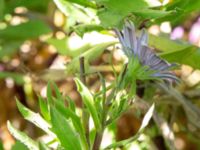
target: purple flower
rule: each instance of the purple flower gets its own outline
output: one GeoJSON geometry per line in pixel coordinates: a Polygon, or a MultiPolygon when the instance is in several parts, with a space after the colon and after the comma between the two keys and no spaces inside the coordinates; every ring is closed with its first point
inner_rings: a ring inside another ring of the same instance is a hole
{"type": "Polygon", "coordinates": [[[157,56],[148,45],[148,35],[144,29],[143,29],[141,34],[138,38],[136,35],[135,29],[133,24],[130,22],[126,21],[122,31],[116,30],[118,29],[115,30],[121,44],[122,44],[122,48],[124,52],[127,56],[128,58],[137,57],[142,66],[148,66],[149,68],[150,69],[154,71],[155,73],[152,74],[152,76],[157,78],[162,79],[165,81],[170,81],[168,82],[174,81],[178,81],[178,78],[169,70],[173,67],[177,65],[173,64],[171,64],[157,56]]]}

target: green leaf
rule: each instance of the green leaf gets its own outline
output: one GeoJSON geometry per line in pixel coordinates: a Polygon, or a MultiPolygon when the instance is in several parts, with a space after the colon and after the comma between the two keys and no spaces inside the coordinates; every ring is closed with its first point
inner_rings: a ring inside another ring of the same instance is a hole
{"type": "Polygon", "coordinates": [[[80,24],[82,25],[78,25],[73,28],[73,29],[79,36],[83,37],[84,33],[92,32],[93,31],[97,31],[99,32],[105,29],[102,27],[102,26],[94,24],[80,24]]]}
{"type": "Polygon", "coordinates": [[[121,15],[115,12],[111,12],[103,10],[99,10],[98,12],[98,16],[101,22],[101,25],[105,28],[114,27],[118,26],[117,27],[122,25],[123,22],[122,21],[125,17],[125,15],[121,15]],[[110,21],[111,20],[113,21],[110,21]]]}
{"type": "Polygon", "coordinates": [[[73,100],[68,96],[66,96],[66,100],[67,100],[69,106],[68,107],[74,112],[75,112],[75,108],[76,110],[75,106],[76,108],[75,104],[74,100],[73,100]]]}
{"type": "Polygon", "coordinates": [[[47,122],[37,113],[32,112],[31,110],[27,108],[23,105],[17,100],[16,99],[17,106],[20,112],[25,119],[31,122],[44,131],[50,135],[54,136],[55,138],[55,135],[48,129],[51,127],[49,123],[47,122]]]}
{"type": "Polygon", "coordinates": [[[66,55],[71,57],[75,57],[78,56],[84,52],[88,50],[92,47],[90,44],[86,44],[76,49],[71,49],[68,45],[68,39],[66,38],[60,40],[60,39],[51,38],[46,41],[50,44],[51,44],[57,49],[58,53],[60,53],[62,55],[66,55]]]}
{"type": "Polygon", "coordinates": [[[104,6],[104,8],[103,9],[99,9],[98,14],[100,20],[102,25],[107,28],[108,27],[118,26],[123,19],[131,13],[135,11],[139,11],[148,8],[148,7],[147,3],[143,0],[122,0],[124,1],[118,0],[97,0],[97,5],[104,6]]]}
{"type": "Polygon", "coordinates": [[[34,20],[24,23],[14,26],[9,26],[6,28],[2,30],[0,30],[0,37],[3,37],[3,40],[24,40],[34,38],[36,38],[41,35],[46,34],[51,32],[51,31],[48,25],[42,21],[37,20],[34,20]]]}
{"type": "Polygon", "coordinates": [[[153,115],[155,107],[155,104],[152,104],[152,105],[147,112],[144,117],[140,128],[139,131],[140,132],[147,126],[149,122],[153,115]]]}
{"type": "Polygon", "coordinates": [[[189,46],[187,45],[189,44],[181,43],[180,42],[178,43],[177,41],[171,40],[169,38],[161,36],[157,36],[150,34],[149,35],[149,40],[148,42],[150,46],[155,48],[161,51],[171,51],[183,49],[189,46]]]}
{"type": "Polygon", "coordinates": [[[59,90],[56,84],[54,83],[56,82],[52,82],[53,87],[56,95],[56,98],[61,101],[64,102],[63,99],[62,95],[59,90]]]}
{"type": "Polygon", "coordinates": [[[81,5],[85,7],[87,7],[96,8],[96,5],[89,0],[67,0],[67,1],[81,5]]]}
{"type": "Polygon", "coordinates": [[[85,60],[89,61],[90,62],[96,60],[96,58],[98,58],[103,52],[106,48],[115,44],[117,43],[114,41],[110,41],[112,42],[107,42],[99,44],[94,45],[94,46],[87,51],[82,54],[81,56],[85,58],[85,60]]]}
{"type": "Polygon", "coordinates": [[[12,1],[14,0],[10,1],[7,1],[5,10],[6,14],[12,14],[14,12],[15,8],[20,7],[24,7],[28,9],[29,10],[31,11],[29,12],[42,12],[42,13],[46,12],[47,8],[48,8],[48,4],[50,0],[35,0],[30,3],[29,1],[25,0],[20,0],[14,1],[16,0],[12,1]]]}
{"type": "MultiPolygon", "coordinates": [[[[85,7],[97,8],[96,7],[96,5],[92,2],[88,0],[64,0],[66,1],[77,4],[81,5],[85,7]]],[[[59,3],[57,2],[61,0],[54,0],[55,3],[59,3]]]]}
{"type": "Polygon", "coordinates": [[[199,62],[200,54],[200,48],[199,48],[195,46],[190,46],[190,47],[179,50],[178,50],[167,52],[160,54],[161,57],[169,61],[170,62],[175,62],[177,63],[189,65],[196,69],[200,69],[200,60],[199,62]]]}
{"type": "Polygon", "coordinates": [[[88,23],[89,23],[91,19],[90,19],[89,15],[84,11],[88,8],[82,7],[78,7],[74,5],[69,1],[65,0],[53,0],[56,5],[60,10],[60,11],[68,17],[68,23],[70,24],[72,24],[70,23],[75,24],[75,23],[78,19],[79,22],[88,23]]]}
{"type": "Polygon", "coordinates": [[[38,145],[38,143],[33,140],[24,133],[20,131],[13,127],[9,121],[8,120],[7,125],[8,129],[13,136],[29,148],[29,149],[34,150],[39,150],[38,145]]]}
{"type": "Polygon", "coordinates": [[[88,149],[87,140],[86,138],[84,129],[82,125],[81,120],[79,116],[77,116],[75,112],[69,108],[64,107],[64,104],[60,101],[55,101],[55,106],[56,110],[60,112],[62,115],[63,117],[64,115],[66,119],[69,119],[70,118],[73,124],[74,128],[75,128],[77,133],[79,133],[81,141],[82,141],[82,145],[84,145],[85,149],[88,149]]]}
{"type": "Polygon", "coordinates": [[[68,45],[68,39],[67,38],[59,39],[53,38],[51,38],[47,40],[48,43],[52,45],[57,49],[58,53],[62,54],[60,55],[65,55],[70,56],[70,51],[69,53],[70,50],[68,49],[70,49],[68,45]]]}
{"type": "Polygon", "coordinates": [[[45,120],[50,121],[50,112],[48,108],[47,102],[45,102],[45,100],[41,97],[39,95],[39,104],[41,113],[45,119],[45,120]]]}
{"type": "Polygon", "coordinates": [[[121,117],[121,115],[128,107],[129,106],[127,100],[128,98],[126,96],[122,96],[120,100],[119,106],[117,110],[117,114],[116,118],[118,118],[120,115],[121,117]]]}
{"type": "Polygon", "coordinates": [[[24,42],[22,41],[4,41],[3,44],[0,44],[1,45],[0,50],[0,59],[1,59],[6,56],[6,57],[10,57],[18,52],[20,45],[24,42]]]}
{"type": "Polygon", "coordinates": [[[0,0],[0,20],[2,20],[4,15],[5,1],[4,0],[0,0]]]}
{"type": "Polygon", "coordinates": [[[3,144],[0,139],[0,150],[4,150],[3,145],[3,144]]]}
{"type": "Polygon", "coordinates": [[[86,86],[77,78],[75,78],[75,82],[78,90],[81,95],[83,103],[84,103],[86,107],[89,111],[92,117],[96,130],[101,130],[100,118],[99,120],[97,109],[96,110],[94,100],[92,95],[86,86]]]}
{"type": "MultiPolygon", "coordinates": [[[[16,141],[16,143],[12,146],[11,150],[28,150],[28,148],[26,147],[27,146],[22,143],[18,141],[16,141]]],[[[3,149],[2,148],[2,150],[3,150],[3,149]]]]}
{"type": "Polygon", "coordinates": [[[153,115],[155,105],[154,107],[154,104],[152,104],[152,105],[149,109],[145,115],[143,119],[142,124],[138,132],[132,137],[131,137],[128,139],[117,142],[115,142],[105,148],[105,150],[111,149],[123,146],[125,146],[138,139],[141,133],[148,124],[153,115]]]}
{"type": "Polygon", "coordinates": [[[196,69],[200,69],[200,64],[199,60],[200,56],[200,48],[196,46],[186,43],[174,41],[166,37],[150,35],[149,38],[150,38],[149,41],[150,46],[151,46],[163,52],[158,55],[170,62],[175,63],[173,62],[177,63],[189,65],[196,69]]]}
{"type": "Polygon", "coordinates": [[[156,10],[150,9],[146,9],[144,10],[134,11],[133,13],[136,15],[145,19],[155,19],[159,18],[164,17],[171,14],[175,15],[175,11],[168,11],[156,10]]]}
{"type": "Polygon", "coordinates": [[[51,150],[47,145],[42,142],[39,142],[39,149],[42,150],[51,150]]]}
{"type": "Polygon", "coordinates": [[[173,26],[175,26],[182,23],[183,22],[189,17],[192,15],[192,12],[199,11],[200,5],[200,1],[198,0],[175,0],[177,1],[172,1],[165,6],[164,7],[166,11],[173,10],[179,10],[175,18],[173,14],[172,14],[163,18],[162,18],[158,20],[157,19],[157,23],[160,23],[164,21],[170,21],[173,26]]]}
{"type": "MultiPolygon", "coordinates": [[[[51,87],[51,83],[53,82],[49,81],[48,80],[47,89],[47,101],[49,105],[52,105],[53,103],[53,97],[51,87]]],[[[49,109],[49,108],[48,107],[48,109],[49,109]]]]}
{"type": "Polygon", "coordinates": [[[58,138],[62,146],[67,150],[81,150],[81,146],[79,138],[79,134],[75,132],[72,128],[69,123],[64,116],[61,115],[55,108],[51,107],[51,114],[52,130],[54,131],[58,138]]]}
{"type": "Polygon", "coordinates": [[[24,76],[24,75],[18,73],[10,72],[0,72],[0,79],[8,78],[8,77],[13,79],[17,84],[21,85],[25,83],[24,76]]]}
{"type": "MultiPolygon", "coordinates": [[[[82,57],[86,58],[84,59],[88,61],[85,63],[91,62],[93,61],[101,55],[106,48],[110,46],[115,44],[116,42],[114,41],[112,42],[108,42],[94,45],[94,46],[85,52],[81,54],[81,56],[77,57],[75,57],[68,65],[67,63],[67,68],[66,70],[67,74],[72,74],[77,72],[78,70],[79,72],[79,58],[82,56],[82,57]]],[[[87,73],[87,69],[88,69],[86,65],[86,71],[87,73]]]]}
{"type": "Polygon", "coordinates": [[[94,143],[95,139],[96,131],[95,129],[92,129],[89,134],[89,139],[90,137],[89,141],[90,139],[90,146],[92,147],[94,143]]]}

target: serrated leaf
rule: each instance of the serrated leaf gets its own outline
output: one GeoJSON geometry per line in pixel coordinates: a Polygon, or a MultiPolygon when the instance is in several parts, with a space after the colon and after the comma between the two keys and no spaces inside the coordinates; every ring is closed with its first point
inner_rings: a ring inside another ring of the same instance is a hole
{"type": "Polygon", "coordinates": [[[20,112],[25,119],[31,122],[44,131],[50,135],[55,136],[49,129],[51,127],[49,123],[44,120],[39,114],[34,112],[27,108],[23,105],[17,100],[16,99],[17,106],[20,112]]]}
{"type": "Polygon", "coordinates": [[[55,101],[55,107],[57,111],[59,111],[62,115],[63,116],[67,119],[71,119],[72,122],[74,127],[75,128],[77,133],[79,133],[80,137],[81,140],[83,145],[84,145],[85,149],[88,149],[87,140],[85,136],[85,132],[83,127],[81,121],[80,117],[76,115],[75,111],[72,110],[63,106],[65,105],[63,103],[59,101],[55,101]]]}
{"type": "Polygon", "coordinates": [[[111,27],[118,26],[123,19],[131,13],[135,11],[144,10],[142,9],[148,8],[148,7],[147,3],[143,0],[122,0],[124,1],[116,0],[104,0],[102,1],[97,1],[97,4],[104,7],[103,9],[99,9],[98,14],[100,20],[102,25],[107,28],[107,27],[111,27]]]}
{"type": "Polygon", "coordinates": [[[183,22],[189,17],[192,15],[192,12],[197,11],[199,11],[200,5],[200,1],[198,0],[178,0],[174,1],[170,1],[165,7],[165,9],[166,11],[171,10],[177,9],[179,11],[177,15],[176,16],[175,18],[173,14],[169,16],[167,16],[158,20],[157,23],[160,23],[164,21],[170,21],[173,26],[179,25],[183,22]]]}
{"type": "Polygon", "coordinates": [[[70,125],[69,123],[64,116],[61,115],[55,108],[51,107],[51,114],[52,130],[54,131],[58,138],[62,146],[67,150],[81,150],[80,138],[78,133],[76,133],[70,125]]]}
{"type": "Polygon", "coordinates": [[[74,23],[78,20],[79,22],[88,23],[91,21],[90,17],[88,15],[83,9],[88,9],[84,7],[80,8],[82,7],[78,7],[74,5],[70,2],[66,0],[53,0],[56,5],[60,10],[61,12],[67,16],[69,21],[68,23],[70,24],[71,22],[75,22],[71,24],[76,24],[74,23]]]}
{"type": "Polygon", "coordinates": [[[117,27],[121,26],[123,22],[122,20],[123,20],[125,16],[123,15],[118,14],[118,13],[106,11],[104,10],[99,10],[98,12],[98,16],[101,22],[101,25],[105,28],[113,27],[117,27]],[[111,20],[113,21],[110,21],[111,20]]]}
{"type": "Polygon", "coordinates": [[[39,150],[38,145],[38,143],[33,140],[24,133],[20,131],[13,127],[9,121],[8,120],[7,125],[8,129],[13,136],[28,147],[29,149],[34,150],[39,150]]]}
{"type": "Polygon", "coordinates": [[[81,94],[82,100],[88,110],[89,110],[90,114],[91,115],[96,129],[98,130],[102,129],[101,128],[100,120],[98,116],[97,109],[96,110],[94,100],[92,95],[86,86],[77,78],[74,79],[77,87],[78,92],[81,94]]]}

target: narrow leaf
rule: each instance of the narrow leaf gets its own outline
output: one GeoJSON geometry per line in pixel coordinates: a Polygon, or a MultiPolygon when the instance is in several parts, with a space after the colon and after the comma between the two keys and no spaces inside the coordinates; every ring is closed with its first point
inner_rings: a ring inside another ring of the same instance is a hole
{"type": "Polygon", "coordinates": [[[43,98],[41,97],[39,97],[39,102],[41,114],[42,114],[44,118],[48,121],[50,121],[50,114],[47,104],[43,98]]]}
{"type": "Polygon", "coordinates": [[[79,134],[75,132],[72,128],[69,123],[64,116],[61,115],[55,108],[51,107],[51,115],[52,129],[56,134],[62,146],[67,150],[81,150],[81,146],[79,138],[79,134]]]}
{"type": "Polygon", "coordinates": [[[153,103],[152,105],[149,109],[144,118],[142,122],[142,124],[138,132],[132,137],[128,139],[117,142],[115,142],[105,148],[105,150],[111,149],[119,147],[124,146],[131,143],[132,142],[138,139],[140,135],[143,131],[143,130],[148,124],[152,116],[154,111],[154,107],[155,107],[153,103]]]}
{"type": "Polygon", "coordinates": [[[38,145],[38,143],[33,140],[24,133],[20,131],[13,127],[9,121],[8,120],[7,125],[8,129],[13,136],[28,147],[30,150],[39,150],[38,145]]]}
{"type": "Polygon", "coordinates": [[[39,142],[39,149],[42,150],[50,150],[50,148],[42,142],[39,142]]]}
{"type": "Polygon", "coordinates": [[[66,96],[66,100],[67,100],[69,106],[68,106],[74,113],[76,108],[75,104],[74,100],[73,100],[68,96],[66,96]]]}
{"type": "Polygon", "coordinates": [[[76,132],[78,132],[83,145],[84,145],[85,149],[88,149],[87,140],[86,138],[84,129],[82,125],[80,117],[76,115],[77,114],[70,109],[65,107],[64,107],[63,103],[60,101],[55,101],[55,107],[62,115],[63,116],[67,119],[71,119],[72,122],[74,127],[76,130],[76,132]]]}
{"type": "Polygon", "coordinates": [[[52,104],[53,103],[53,99],[51,87],[51,81],[49,81],[47,85],[47,98],[48,104],[52,104]]]}
{"type": "Polygon", "coordinates": [[[53,81],[52,83],[56,96],[57,99],[63,101],[63,99],[62,95],[59,90],[57,86],[53,81]]]}
{"type": "Polygon", "coordinates": [[[97,109],[96,110],[94,100],[92,95],[86,86],[77,78],[75,78],[76,85],[78,90],[81,95],[83,102],[88,110],[89,110],[90,113],[94,122],[94,124],[97,130],[100,130],[101,128],[100,120],[98,116],[97,109]]]}
{"type": "Polygon", "coordinates": [[[149,109],[145,115],[143,119],[142,124],[139,130],[139,132],[145,128],[148,124],[153,115],[154,110],[155,106],[155,104],[152,104],[152,105],[149,109]]]}
{"type": "Polygon", "coordinates": [[[17,102],[16,100],[17,106],[20,112],[26,120],[30,121],[31,122],[44,131],[49,134],[53,136],[56,136],[48,129],[50,128],[50,124],[45,121],[39,114],[34,112],[27,108],[23,105],[17,100],[17,102]]]}

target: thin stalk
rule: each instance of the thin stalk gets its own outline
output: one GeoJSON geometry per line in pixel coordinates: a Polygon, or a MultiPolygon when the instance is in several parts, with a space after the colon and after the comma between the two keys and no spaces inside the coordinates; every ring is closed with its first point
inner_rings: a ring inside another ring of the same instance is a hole
{"type": "Polygon", "coordinates": [[[116,89],[114,88],[109,95],[106,100],[106,101],[103,102],[103,106],[102,119],[102,129],[96,133],[95,139],[92,150],[99,150],[100,148],[100,147],[102,140],[103,134],[107,124],[107,117],[111,101],[115,95],[115,93],[116,89]]]}
{"type": "MultiPolygon", "coordinates": [[[[111,104],[112,99],[115,97],[115,94],[118,87],[116,88],[113,88],[111,92],[107,98],[105,98],[105,93],[103,93],[103,99],[102,106],[103,104],[102,120],[102,130],[96,133],[95,140],[93,147],[93,150],[99,150],[101,143],[103,134],[108,122],[107,121],[107,117],[109,110],[109,108],[111,104]]],[[[126,64],[121,75],[121,78],[119,79],[120,81],[121,82],[124,76],[127,69],[127,64],[126,64]]],[[[105,89],[107,88],[105,87],[104,87],[105,89]]]]}
{"type": "MultiPolygon", "coordinates": [[[[88,146],[90,147],[90,143],[89,132],[89,115],[87,111],[86,110],[84,103],[82,101],[82,116],[83,114],[82,118],[83,126],[84,126],[86,135],[87,141],[88,146]]],[[[80,63],[80,78],[83,84],[86,85],[85,69],[84,61],[84,57],[80,57],[79,61],[80,63]]]]}

